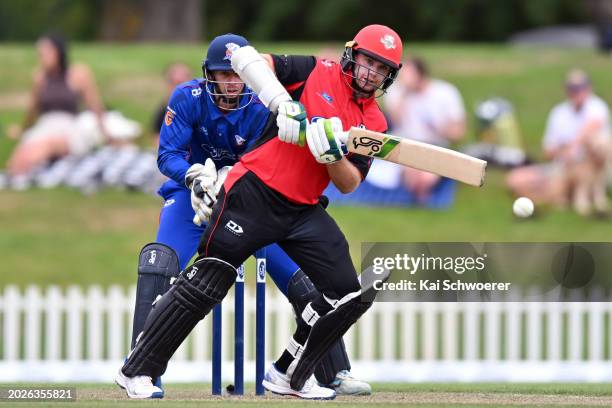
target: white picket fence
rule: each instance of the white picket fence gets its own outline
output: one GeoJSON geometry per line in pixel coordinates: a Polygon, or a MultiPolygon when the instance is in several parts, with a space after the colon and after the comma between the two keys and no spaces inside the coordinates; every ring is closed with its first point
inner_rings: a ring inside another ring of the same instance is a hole
{"type": "MultiPolygon", "coordinates": [[[[376,381],[612,381],[612,302],[516,302],[465,303],[404,302],[377,303],[344,337],[356,377],[376,381]]],[[[9,285],[0,295],[0,381],[110,381],[129,350],[135,290],[111,285],[106,291],[96,285],[88,288],[70,287],[64,291],[54,286],[44,289],[32,285],[23,292],[9,285]]],[[[173,358],[165,377],[167,381],[211,381],[211,318],[206,318],[197,327],[173,358]]],[[[266,361],[271,362],[282,350],[294,327],[292,310],[286,300],[268,285],[266,304],[266,361]]],[[[223,304],[223,378],[229,382],[233,374],[233,298],[230,294],[223,304]]],[[[254,327],[255,307],[254,294],[247,290],[245,295],[245,367],[247,380],[254,381],[254,327]]]]}

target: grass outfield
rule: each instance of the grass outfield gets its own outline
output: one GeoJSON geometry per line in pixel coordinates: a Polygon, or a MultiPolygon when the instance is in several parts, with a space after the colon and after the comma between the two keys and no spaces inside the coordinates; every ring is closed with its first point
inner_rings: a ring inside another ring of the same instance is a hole
{"type": "MultiPolygon", "coordinates": [[[[355,407],[374,406],[423,407],[470,407],[529,406],[537,407],[548,406],[580,407],[612,405],[612,384],[507,384],[487,383],[465,384],[434,384],[430,383],[416,384],[385,383],[372,385],[376,392],[370,397],[339,397],[335,400],[324,402],[325,406],[355,407]]],[[[211,386],[204,384],[168,384],[166,388],[166,396],[162,401],[156,402],[168,407],[193,406],[237,406],[242,407],[287,406],[312,406],[313,402],[287,397],[281,397],[268,393],[263,397],[257,397],[252,392],[252,386],[246,389],[250,393],[243,397],[212,397],[209,392],[211,386]]],[[[141,402],[128,400],[123,391],[116,386],[108,384],[76,384],[77,401],[68,405],[74,407],[88,407],[107,406],[111,403],[115,406],[133,406],[141,402]]],[[[22,402],[17,406],[24,407],[28,406],[41,407],[41,402],[22,402]]]]}
{"type": "MultiPolygon", "coordinates": [[[[133,284],[135,280],[135,267],[140,247],[155,238],[157,219],[161,201],[155,197],[118,191],[107,191],[88,197],[67,188],[49,191],[0,192],[0,252],[3,258],[3,272],[0,276],[0,285],[15,284],[22,286],[32,283],[43,285],[96,284],[133,284]]],[[[329,209],[349,240],[353,259],[358,263],[361,242],[372,241],[608,241],[610,236],[609,223],[591,219],[585,220],[568,211],[542,211],[535,218],[525,221],[516,220],[511,213],[511,198],[501,187],[502,174],[494,172],[490,175],[490,183],[480,191],[467,187],[460,189],[455,207],[449,211],[439,212],[405,209],[333,208],[329,209]]],[[[251,264],[247,264],[247,271],[255,270],[251,264]]]]}
{"type": "MultiPolygon", "coordinates": [[[[3,259],[0,287],[10,283],[24,286],[31,283],[43,285],[134,284],[137,255],[143,244],[154,240],[160,203],[158,197],[107,190],[89,197],[65,188],[49,191],[34,190],[25,192],[0,191],[0,253],[3,259]]],[[[525,221],[516,220],[511,213],[512,199],[504,187],[504,174],[492,169],[482,190],[461,185],[455,206],[448,211],[438,212],[417,209],[371,208],[329,208],[347,236],[354,260],[358,262],[361,241],[610,241],[609,223],[591,219],[583,219],[570,212],[538,208],[535,218],[525,221]]],[[[410,50],[428,58],[434,75],[451,80],[462,92],[470,121],[468,140],[473,139],[475,126],[471,111],[476,102],[492,96],[506,97],[514,102],[530,155],[538,157],[547,111],[563,97],[562,81],[565,71],[578,62],[592,74],[595,88],[606,100],[612,101],[612,87],[607,86],[610,59],[589,50],[532,49],[501,46],[427,45],[409,45],[410,50]]],[[[148,126],[152,112],[162,99],[164,88],[161,72],[169,62],[179,60],[189,62],[196,73],[205,47],[201,45],[126,45],[76,44],[72,47],[74,59],[92,65],[106,104],[148,126]]],[[[3,62],[0,66],[0,162],[0,169],[16,143],[4,137],[5,125],[23,120],[35,52],[32,45],[2,44],[0,48],[3,62]]],[[[316,52],[322,45],[257,44],[262,50],[301,53],[316,52]]],[[[151,141],[143,137],[141,144],[146,145],[151,141]]]]}

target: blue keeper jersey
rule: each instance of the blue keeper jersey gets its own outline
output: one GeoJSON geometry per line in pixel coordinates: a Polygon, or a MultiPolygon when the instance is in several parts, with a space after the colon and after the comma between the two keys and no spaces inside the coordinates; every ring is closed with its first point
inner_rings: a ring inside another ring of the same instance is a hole
{"type": "Polygon", "coordinates": [[[253,145],[262,132],[270,114],[267,109],[255,95],[250,102],[250,95],[242,95],[239,105],[247,107],[224,113],[215,104],[205,89],[205,81],[200,77],[177,86],[170,98],[160,132],[160,138],[157,163],[161,172],[183,186],[186,172],[191,165],[197,163],[204,163],[207,158],[211,158],[219,169],[224,166],[235,164],[243,153],[253,145]]]}

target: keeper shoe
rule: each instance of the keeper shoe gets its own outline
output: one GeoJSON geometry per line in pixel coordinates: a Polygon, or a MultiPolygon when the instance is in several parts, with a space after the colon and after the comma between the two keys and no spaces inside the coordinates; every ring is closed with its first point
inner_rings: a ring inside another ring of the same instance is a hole
{"type": "Polygon", "coordinates": [[[157,386],[153,385],[152,378],[148,376],[142,376],[128,377],[124,375],[120,369],[115,379],[116,384],[125,390],[129,398],[139,399],[154,398],[163,398],[163,390],[157,386]]]}
{"type": "Polygon", "coordinates": [[[301,390],[297,391],[291,388],[289,376],[278,371],[273,363],[266,373],[262,385],[268,390],[276,394],[297,396],[304,399],[323,400],[327,400],[334,399],[336,395],[335,391],[329,388],[322,387],[317,384],[314,376],[307,380],[304,386],[301,390]]]}
{"type": "Polygon", "coordinates": [[[356,396],[367,395],[371,395],[372,391],[370,384],[364,381],[360,380],[354,378],[348,370],[342,370],[338,372],[333,382],[329,386],[335,390],[338,395],[347,395],[356,396]]]}

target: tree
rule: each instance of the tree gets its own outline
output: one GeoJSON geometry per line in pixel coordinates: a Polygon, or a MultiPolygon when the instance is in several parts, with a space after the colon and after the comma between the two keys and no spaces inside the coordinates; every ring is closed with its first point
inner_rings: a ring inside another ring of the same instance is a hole
{"type": "Polygon", "coordinates": [[[105,0],[103,8],[100,34],[101,40],[122,41],[200,41],[203,30],[203,0],[105,0]]]}

